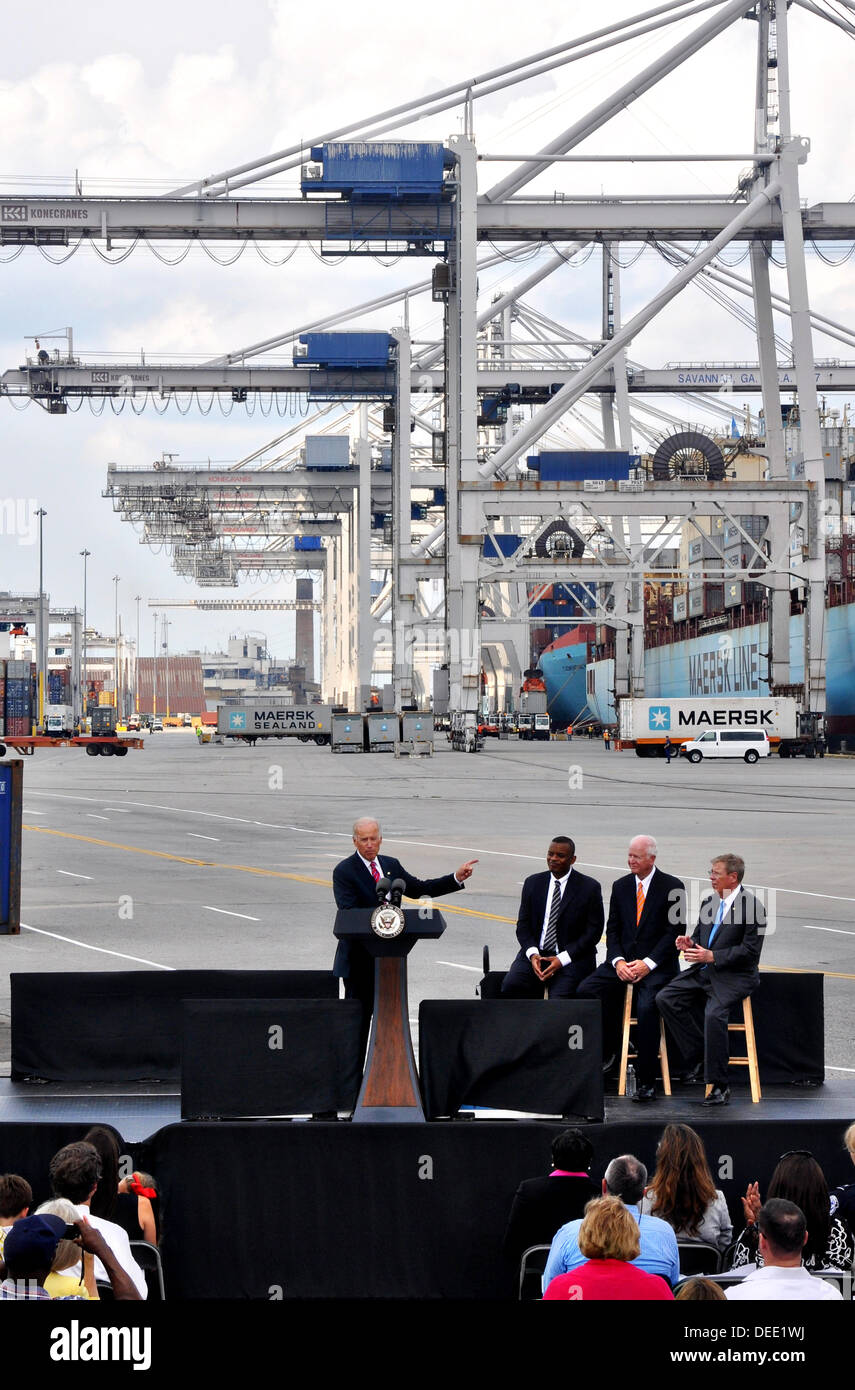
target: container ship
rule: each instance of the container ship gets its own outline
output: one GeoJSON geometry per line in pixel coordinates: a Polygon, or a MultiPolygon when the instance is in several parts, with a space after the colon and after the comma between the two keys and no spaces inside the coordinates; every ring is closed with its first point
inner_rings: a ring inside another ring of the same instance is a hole
{"type": "MultiPolygon", "coordinates": [[[[767,589],[762,584],[747,581],[734,583],[672,584],[653,582],[645,585],[645,630],[644,695],[650,698],[765,695],[769,688],[769,638],[767,589]]],[[[607,726],[616,724],[613,628],[592,621],[589,596],[572,583],[545,588],[531,611],[538,624],[532,632],[532,660],[542,672],[553,730],[594,721],[607,726]]],[[[855,748],[855,536],[845,533],[849,525],[841,507],[841,533],[826,541],[827,566],[825,642],[827,690],[826,731],[829,748],[836,751],[855,748]]],[[[793,588],[789,626],[791,686],[804,682],[804,605],[802,591],[793,588]]],[[[836,479],[842,464],[838,446],[832,459],[836,479]]],[[[797,437],[790,442],[789,452],[796,457],[797,437]]],[[[850,477],[842,487],[848,501],[850,477]]],[[[823,435],[841,435],[841,430],[823,431],[823,435]]],[[[854,471],[843,459],[843,472],[854,471]]],[[[726,535],[720,541],[727,548],[726,535]]]]}

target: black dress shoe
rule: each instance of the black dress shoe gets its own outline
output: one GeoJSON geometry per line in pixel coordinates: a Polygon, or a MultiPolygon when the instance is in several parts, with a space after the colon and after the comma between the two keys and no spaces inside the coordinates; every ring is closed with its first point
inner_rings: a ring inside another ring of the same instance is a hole
{"type": "Polygon", "coordinates": [[[695,1066],[686,1072],[676,1075],[673,1079],[680,1084],[698,1084],[702,1079],[702,1063],[698,1062],[695,1066]]]}
{"type": "Polygon", "coordinates": [[[650,1102],[656,1100],[656,1091],[654,1085],[638,1085],[635,1096],[631,1099],[636,1102],[650,1102]]]}
{"type": "Polygon", "coordinates": [[[703,1105],[708,1107],[728,1105],[730,1098],[730,1089],[726,1086],[714,1085],[708,1096],[704,1098],[703,1105]]]}

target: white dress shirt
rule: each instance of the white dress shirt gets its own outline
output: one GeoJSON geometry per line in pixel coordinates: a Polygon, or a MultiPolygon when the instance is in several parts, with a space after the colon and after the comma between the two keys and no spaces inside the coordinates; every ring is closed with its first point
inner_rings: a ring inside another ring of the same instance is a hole
{"type": "MultiPolygon", "coordinates": [[[[549,890],[546,901],[541,931],[539,948],[529,948],[526,953],[528,958],[540,954],[545,942],[546,931],[555,892],[560,892],[562,901],[572,870],[572,866],[565,875],[559,879],[552,875],[549,890]]],[[[568,966],[571,962],[571,957],[569,951],[558,951],[557,958],[562,966],[568,966]]]]}
{"type": "MultiPolygon", "coordinates": [[[[84,1218],[101,1234],[117,1262],[130,1277],[142,1299],[147,1299],[148,1289],[144,1273],[132,1254],[128,1235],[124,1229],[116,1223],[96,1215],[92,1215],[87,1204],[79,1203],[77,1207],[79,1215],[84,1218]]],[[[106,1283],[110,1282],[108,1273],[100,1259],[95,1256],[94,1263],[95,1278],[106,1283]]],[[[75,1275],[80,1271],[80,1263],[73,1268],[62,1272],[66,1274],[75,1275]]]]}
{"type": "MultiPolygon", "coordinates": [[[[655,864],[644,879],[640,879],[635,876],[636,900],[639,884],[642,888],[645,902],[646,903],[647,898],[652,880],[656,870],[655,864]]],[[[652,958],[644,957],[644,962],[650,971],[656,969],[656,963],[652,958]]],[[[618,962],[627,959],[622,955],[617,955],[612,959],[611,963],[614,967],[618,962]]]]}
{"type": "Polygon", "coordinates": [[[740,1282],[725,1289],[725,1297],[729,1301],[843,1301],[840,1290],[802,1267],[788,1267],[764,1265],[740,1282]]]}

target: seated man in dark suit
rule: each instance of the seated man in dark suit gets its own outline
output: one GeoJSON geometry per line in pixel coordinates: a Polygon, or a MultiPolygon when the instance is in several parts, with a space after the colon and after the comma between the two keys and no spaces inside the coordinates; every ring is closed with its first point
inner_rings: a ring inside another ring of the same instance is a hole
{"type": "Polygon", "coordinates": [[[758,964],[767,920],[762,904],[742,887],[745,866],[742,857],[729,853],[712,859],[710,878],[714,892],[701,905],[698,924],[692,936],[677,936],[676,949],[683,952],[690,968],[671,981],[657,996],[657,1005],[687,1064],[703,1056],[705,1081],[713,1088],[702,1104],[709,1106],[724,1105],[729,1102],[728,1073],[729,1045],[727,1028],[732,1005],[753,993],[759,982],[758,964]]]}
{"type": "Polygon", "coordinates": [[[561,1131],[553,1140],[551,1147],[552,1170],[549,1175],[526,1180],[520,1184],[514,1197],[504,1238],[503,1252],[517,1266],[525,1250],[533,1246],[550,1244],[559,1228],[568,1222],[582,1216],[587,1202],[600,1195],[600,1187],[590,1178],[590,1169],[593,1159],[593,1146],[579,1128],[561,1131]]]}
{"type": "MultiPolygon", "coordinates": [[[[407,872],[397,859],[379,853],[382,837],[379,822],[372,818],[362,818],[353,823],[354,854],[337,864],[333,872],[333,888],[336,905],[339,909],[375,908],[378,903],[376,884],[383,878],[404,880],[406,897],[414,899],[439,897],[461,890],[472,873],[477,860],[468,861],[453,874],[422,881],[407,872]]],[[[334,963],[334,975],[345,980],[345,997],[360,999],[369,1018],[373,1009],[374,989],[374,959],[367,951],[353,943],[339,940],[334,963]]]]}
{"type": "Polygon", "coordinates": [[[597,881],[573,869],[576,856],[574,842],[567,836],[557,836],[550,843],[547,854],[548,871],[530,876],[523,884],[516,934],[521,948],[502,984],[502,997],[542,998],[546,986],[551,999],[573,997],[580,982],[595,969],[597,943],[601,936],[604,918],[601,888],[597,881]]]}
{"type": "Polygon", "coordinates": [[[577,997],[603,1000],[603,1052],[608,1059],[618,1050],[623,1006],[627,984],[634,984],[635,1034],[638,1084],[635,1101],[654,1101],[659,1045],[659,1014],[656,1007],[656,994],[678,972],[678,957],[673,933],[686,925],[686,903],[684,883],[656,868],[657,842],[649,835],[638,835],[630,843],[628,853],[629,874],[616,880],[612,888],[607,925],[606,961],[578,988],[577,997]]]}

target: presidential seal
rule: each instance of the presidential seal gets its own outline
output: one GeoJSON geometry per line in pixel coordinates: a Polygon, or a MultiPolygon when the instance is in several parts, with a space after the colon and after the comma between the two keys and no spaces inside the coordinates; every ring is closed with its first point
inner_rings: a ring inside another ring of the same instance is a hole
{"type": "Polygon", "coordinates": [[[398,906],[388,903],[383,903],[372,912],[371,921],[371,927],[373,932],[382,939],[393,939],[402,934],[405,928],[405,919],[403,910],[398,906]]]}

